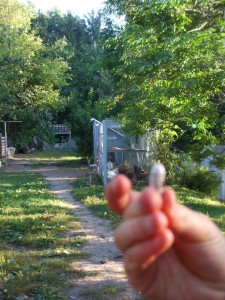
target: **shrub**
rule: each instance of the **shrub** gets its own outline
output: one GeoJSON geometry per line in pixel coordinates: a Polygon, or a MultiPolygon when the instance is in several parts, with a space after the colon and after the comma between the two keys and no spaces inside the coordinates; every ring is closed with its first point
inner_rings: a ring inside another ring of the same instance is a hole
{"type": "Polygon", "coordinates": [[[180,183],[188,188],[202,192],[214,198],[217,198],[218,196],[219,187],[221,183],[221,179],[219,175],[215,172],[211,171],[204,167],[199,165],[200,164],[195,164],[191,163],[193,164],[185,164],[183,170],[183,172],[180,183]]]}

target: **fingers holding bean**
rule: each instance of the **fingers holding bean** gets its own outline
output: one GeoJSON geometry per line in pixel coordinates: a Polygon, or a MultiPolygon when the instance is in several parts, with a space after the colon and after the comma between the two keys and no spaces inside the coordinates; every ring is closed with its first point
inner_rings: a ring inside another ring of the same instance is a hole
{"type": "Polygon", "coordinates": [[[134,272],[137,274],[142,272],[152,263],[160,256],[170,248],[174,241],[174,234],[168,229],[166,229],[141,242],[136,243],[124,251],[124,260],[127,272],[130,273],[134,272]]]}
{"type": "Polygon", "coordinates": [[[163,200],[161,195],[156,189],[151,187],[148,187],[144,189],[142,193],[134,194],[135,198],[135,200],[133,196],[132,199],[134,200],[130,202],[123,214],[123,216],[124,220],[128,220],[139,216],[148,214],[148,215],[154,212],[159,211],[162,209],[163,205],[163,200]]]}
{"type": "Polygon", "coordinates": [[[118,247],[121,251],[124,251],[136,244],[148,239],[152,237],[166,229],[168,225],[168,220],[166,216],[161,212],[155,212],[152,214],[130,219],[123,223],[116,229],[115,234],[115,242],[118,247]]]}

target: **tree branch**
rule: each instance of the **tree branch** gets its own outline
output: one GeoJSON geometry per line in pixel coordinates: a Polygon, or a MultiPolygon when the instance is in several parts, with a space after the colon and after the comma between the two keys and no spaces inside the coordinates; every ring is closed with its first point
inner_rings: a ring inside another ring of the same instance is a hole
{"type": "Polygon", "coordinates": [[[199,31],[203,29],[208,23],[209,22],[204,22],[206,23],[202,24],[202,26],[191,30],[187,32],[189,33],[199,31]]]}

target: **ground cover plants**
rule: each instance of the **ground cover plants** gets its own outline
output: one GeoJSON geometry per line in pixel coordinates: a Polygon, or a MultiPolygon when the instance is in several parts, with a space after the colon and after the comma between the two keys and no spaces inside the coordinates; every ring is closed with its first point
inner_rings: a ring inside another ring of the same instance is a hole
{"type": "Polygon", "coordinates": [[[8,173],[2,172],[0,175],[0,299],[15,299],[19,300],[32,299],[65,299],[65,289],[68,287],[70,279],[86,275],[84,271],[78,270],[72,268],[72,262],[85,257],[82,247],[85,239],[79,234],[73,233],[73,230],[79,229],[80,225],[78,221],[74,216],[71,209],[71,204],[57,199],[47,190],[46,184],[42,181],[42,177],[36,174],[8,173]]]}
{"type": "MultiPolygon", "coordinates": [[[[110,286],[102,287],[97,288],[99,289],[93,288],[86,289],[82,292],[82,296],[87,299],[100,300],[102,300],[103,294],[106,300],[106,298],[109,299],[113,299],[113,296],[116,296],[118,292],[125,291],[123,290],[125,289],[113,286],[112,286],[108,285],[110,286]]],[[[140,300],[142,299],[138,299],[136,300],[140,300]]]]}
{"type": "Polygon", "coordinates": [[[15,155],[15,159],[19,158],[22,159],[28,160],[34,162],[53,162],[57,161],[62,162],[74,162],[82,160],[80,159],[82,158],[76,155],[78,154],[74,151],[60,151],[54,150],[56,151],[44,150],[35,150],[28,154],[17,154],[15,155]]]}
{"type": "MultiPolygon", "coordinates": [[[[223,232],[225,232],[225,203],[214,200],[202,193],[191,190],[183,187],[175,186],[174,188],[176,191],[178,200],[187,206],[208,216],[220,227],[223,232]]],[[[111,212],[108,208],[106,200],[104,197],[104,189],[102,185],[98,185],[88,186],[87,185],[85,180],[77,180],[74,184],[74,189],[73,193],[77,200],[81,201],[96,214],[100,217],[110,220],[112,223],[113,227],[115,227],[121,222],[121,218],[115,214],[111,212]]],[[[141,190],[140,189],[144,187],[139,186],[134,188],[141,190]]]]}

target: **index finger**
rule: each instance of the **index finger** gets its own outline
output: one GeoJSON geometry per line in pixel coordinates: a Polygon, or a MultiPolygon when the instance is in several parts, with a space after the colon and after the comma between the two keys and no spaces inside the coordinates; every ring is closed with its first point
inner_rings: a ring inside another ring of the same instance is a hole
{"type": "Polygon", "coordinates": [[[161,210],[163,203],[161,195],[158,191],[153,188],[145,188],[141,193],[136,191],[131,190],[131,184],[129,179],[123,175],[118,175],[115,179],[108,184],[105,191],[105,195],[108,201],[110,209],[119,214],[122,215],[125,220],[146,214],[161,210]]]}
{"type": "Polygon", "coordinates": [[[111,210],[112,210],[118,214],[122,215],[124,211],[130,203],[134,197],[133,198],[133,193],[136,193],[131,191],[131,183],[129,179],[126,176],[122,175],[118,175],[117,177],[110,182],[108,184],[105,189],[105,195],[108,201],[108,204],[111,210]]]}
{"type": "Polygon", "coordinates": [[[152,213],[161,210],[163,206],[163,200],[161,194],[154,188],[150,187],[146,187],[139,195],[137,199],[136,200],[138,201],[133,201],[128,205],[126,210],[124,212],[123,216],[124,220],[126,220],[143,215],[152,213]]]}

